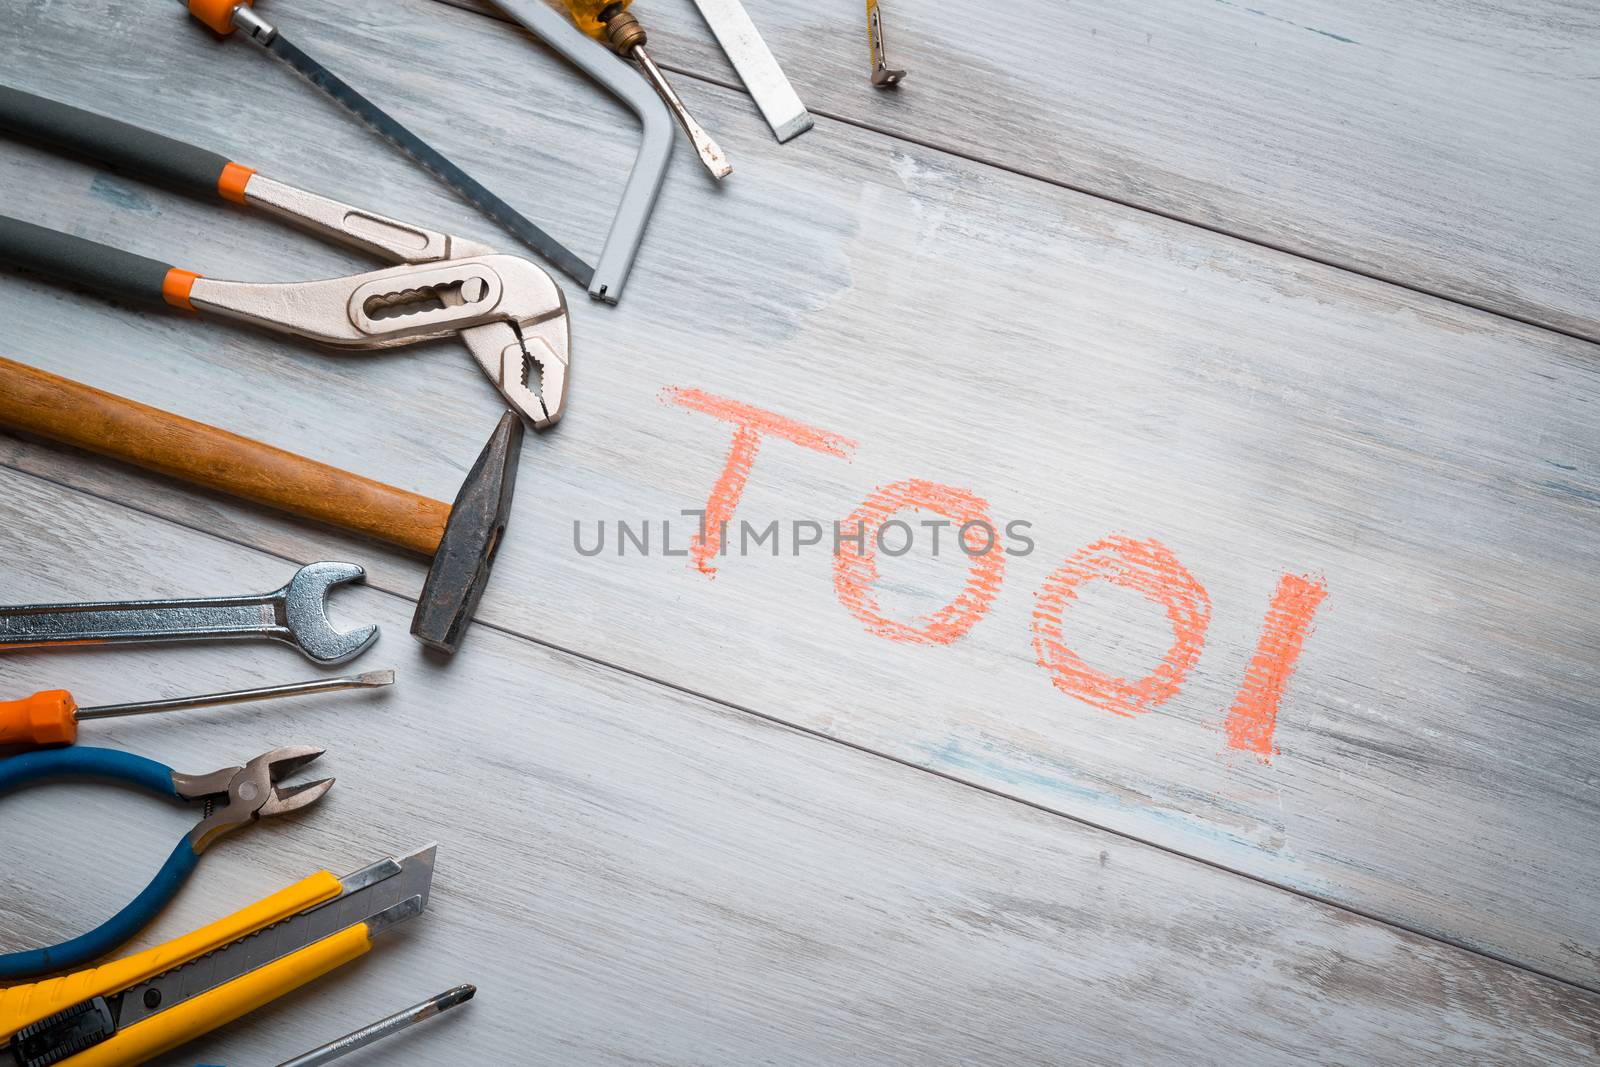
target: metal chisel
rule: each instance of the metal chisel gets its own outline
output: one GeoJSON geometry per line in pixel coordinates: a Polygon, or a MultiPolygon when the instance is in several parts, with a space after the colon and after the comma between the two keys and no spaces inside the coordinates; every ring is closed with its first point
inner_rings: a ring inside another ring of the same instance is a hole
{"type": "Polygon", "coordinates": [[[695,0],[696,5],[780,143],[785,142],[812,128],[813,120],[749,17],[740,0],[695,0]]]}

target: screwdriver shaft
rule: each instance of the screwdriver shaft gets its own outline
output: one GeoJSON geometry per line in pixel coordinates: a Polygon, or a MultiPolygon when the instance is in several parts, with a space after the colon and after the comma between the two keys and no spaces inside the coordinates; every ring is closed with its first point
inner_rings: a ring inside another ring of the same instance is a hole
{"type": "Polygon", "coordinates": [[[404,1029],[415,1023],[423,1021],[472,998],[476,991],[474,985],[464,984],[401,1011],[278,1065],[278,1067],[317,1067],[404,1029]]]}
{"type": "Polygon", "coordinates": [[[664,101],[691,142],[704,166],[714,178],[721,180],[731,173],[733,167],[720,147],[704,129],[699,125],[643,46],[638,44],[632,49],[631,56],[636,59],[647,78],[664,101]]]}
{"type": "Polygon", "coordinates": [[[394,682],[394,670],[382,670],[332,679],[318,679],[302,682],[226,692],[166,699],[105,705],[78,709],[75,716],[78,721],[155,713],[183,709],[191,709],[272,699],[288,696],[386,686],[394,682]]]}

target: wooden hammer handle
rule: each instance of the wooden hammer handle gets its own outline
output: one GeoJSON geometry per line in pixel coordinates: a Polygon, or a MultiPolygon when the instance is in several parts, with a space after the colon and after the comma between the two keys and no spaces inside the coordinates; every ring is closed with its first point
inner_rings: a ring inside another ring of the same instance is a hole
{"type": "Polygon", "coordinates": [[[365,535],[430,557],[439,547],[451,506],[268,445],[0,357],[0,425],[71,445],[263,505],[365,535]]]}

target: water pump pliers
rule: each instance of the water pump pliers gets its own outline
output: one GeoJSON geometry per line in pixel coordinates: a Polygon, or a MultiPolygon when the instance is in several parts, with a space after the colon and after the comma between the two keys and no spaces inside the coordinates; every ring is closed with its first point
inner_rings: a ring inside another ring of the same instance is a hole
{"type": "Polygon", "coordinates": [[[0,129],[68,153],[85,156],[115,170],[194,194],[259,208],[305,229],[403,265],[346,277],[311,282],[263,283],[216,280],[158,261],[13,218],[0,217],[0,262],[93,288],[116,298],[167,304],[184,311],[215,314],[339,348],[362,349],[388,348],[451,335],[459,336],[509,405],[541,430],[555,423],[563,412],[570,359],[570,338],[564,294],[548,273],[528,259],[496,252],[487,245],[365,210],[265,177],[220,155],[110,118],[0,85],[0,129]]]}

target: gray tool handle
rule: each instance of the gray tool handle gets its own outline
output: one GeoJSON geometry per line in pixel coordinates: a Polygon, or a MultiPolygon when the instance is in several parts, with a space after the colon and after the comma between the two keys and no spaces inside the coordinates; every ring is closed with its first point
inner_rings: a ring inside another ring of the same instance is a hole
{"type": "Polygon", "coordinates": [[[132,125],[10,87],[0,86],[0,129],[61,150],[93,159],[109,168],[199,196],[218,196],[218,180],[229,161],[225,157],[132,125]]]}
{"type": "Polygon", "coordinates": [[[290,635],[269,597],[239,597],[19,606],[0,608],[0,649],[15,649],[67,643],[78,644],[131,643],[193,638],[272,637],[287,640],[290,635]]]}
{"type": "Polygon", "coordinates": [[[63,281],[84,285],[114,298],[147,303],[165,303],[163,287],[171,267],[162,262],[20,220],[0,216],[0,265],[32,271],[63,281]]]}

